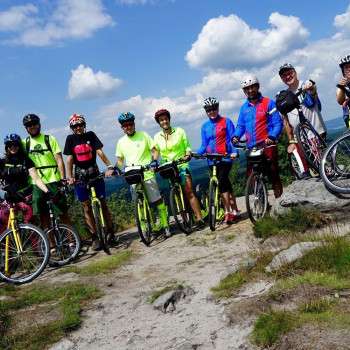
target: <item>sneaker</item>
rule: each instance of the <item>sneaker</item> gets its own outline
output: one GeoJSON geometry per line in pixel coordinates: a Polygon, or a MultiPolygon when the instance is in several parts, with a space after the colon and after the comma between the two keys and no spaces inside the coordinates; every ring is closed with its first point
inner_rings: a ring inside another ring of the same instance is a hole
{"type": "Polygon", "coordinates": [[[225,224],[229,225],[233,224],[233,223],[235,219],[235,215],[234,215],[231,213],[226,213],[225,216],[224,220],[225,224]]]}
{"type": "Polygon", "coordinates": [[[203,219],[196,221],[195,226],[195,228],[198,232],[199,231],[203,230],[206,226],[206,225],[203,219]]]}
{"type": "Polygon", "coordinates": [[[102,249],[100,241],[97,238],[93,240],[92,245],[92,247],[91,245],[93,251],[98,251],[102,249]]]}
{"type": "Polygon", "coordinates": [[[166,238],[172,237],[171,236],[171,232],[169,228],[170,227],[166,227],[165,229],[164,227],[164,234],[166,238]]]}

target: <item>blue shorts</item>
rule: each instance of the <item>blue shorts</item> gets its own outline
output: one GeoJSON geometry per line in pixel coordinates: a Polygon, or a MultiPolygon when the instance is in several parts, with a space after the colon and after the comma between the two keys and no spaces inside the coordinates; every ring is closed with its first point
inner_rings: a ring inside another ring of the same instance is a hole
{"type": "MultiPolygon", "coordinates": [[[[77,197],[80,202],[84,202],[88,200],[89,200],[90,194],[88,188],[82,181],[74,186],[75,188],[75,192],[77,197]]],[[[96,192],[96,196],[101,199],[106,198],[105,183],[103,179],[97,179],[93,184],[96,192]]]]}

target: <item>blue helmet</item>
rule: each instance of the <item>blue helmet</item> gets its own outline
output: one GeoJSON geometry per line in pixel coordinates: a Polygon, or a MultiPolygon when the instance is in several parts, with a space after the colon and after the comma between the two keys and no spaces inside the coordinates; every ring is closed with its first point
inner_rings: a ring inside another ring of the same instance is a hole
{"type": "Polygon", "coordinates": [[[5,136],[4,141],[5,146],[8,143],[13,142],[11,143],[16,143],[20,144],[21,143],[21,139],[19,135],[12,133],[13,134],[9,134],[5,136]]]}
{"type": "Polygon", "coordinates": [[[133,113],[129,112],[124,112],[126,113],[121,113],[118,118],[119,123],[122,124],[125,122],[132,121],[136,120],[135,119],[135,117],[133,113]]]}

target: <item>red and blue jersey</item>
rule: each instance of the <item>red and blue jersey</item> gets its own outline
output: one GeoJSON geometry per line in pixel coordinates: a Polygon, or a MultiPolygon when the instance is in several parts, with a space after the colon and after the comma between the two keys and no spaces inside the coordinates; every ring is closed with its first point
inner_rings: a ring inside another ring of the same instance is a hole
{"type": "Polygon", "coordinates": [[[269,138],[273,140],[277,140],[282,132],[283,126],[283,121],[278,111],[277,111],[275,102],[267,97],[260,96],[256,103],[252,103],[248,99],[241,107],[235,132],[234,131],[234,136],[240,138],[245,134],[248,148],[251,148],[269,138]]]}
{"type": "MultiPolygon", "coordinates": [[[[199,154],[210,153],[228,154],[237,153],[237,150],[233,146],[231,142],[235,130],[233,122],[229,119],[219,115],[216,119],[209,119],[202,125],[201,132],[201,145],[198,151],[199,154]]],[[[224,160],[225,161],[231,161],[230,159],[224,160]]]]}

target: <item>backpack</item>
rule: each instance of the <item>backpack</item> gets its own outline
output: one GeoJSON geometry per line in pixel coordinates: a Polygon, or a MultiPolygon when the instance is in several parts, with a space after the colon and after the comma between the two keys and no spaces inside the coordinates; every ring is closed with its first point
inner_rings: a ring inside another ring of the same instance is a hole
{"type": "Polygon", "coordinates": [[[85,143],[86,144],[80,144],[74,147],[73,150],[74,154],[75,154],[77,161],[82,162],[88,161],[92,159],[93,157],[92,151],[93,151],[92,147],[89,144],[85,143]]]}
{"type": "MultiPolygon", "coordinates": [[[[30,148],[30,139],[29,135],[26,139],[26,146],[25,148],[28,155],[32,153],[37,153],[44,154],[44,152],[49,152],[54,156],[52,149],[50,144],[49,135],[44,135],[44,141],[47,148],[48,149],[43,149],[37,150],[33,149],[32,151],[30,148]]],[[[44,177],[44,175],[42,171],[42,169],[55,168],[55,173],[57,172],[58,168],[57,164],[53,165],[41,166],[39,167],[35,166],[37,170],[39,170],[41,177],[44,177]]]]}
{"type": "Polygon", "coordinates": [[[288,90],[281,90],[276,96],[276,105],[277,109],[282,115],[286,115],[293,110],[299,107],[300,103],[299,99],[298,98],[292,91],[288,90]]]}

